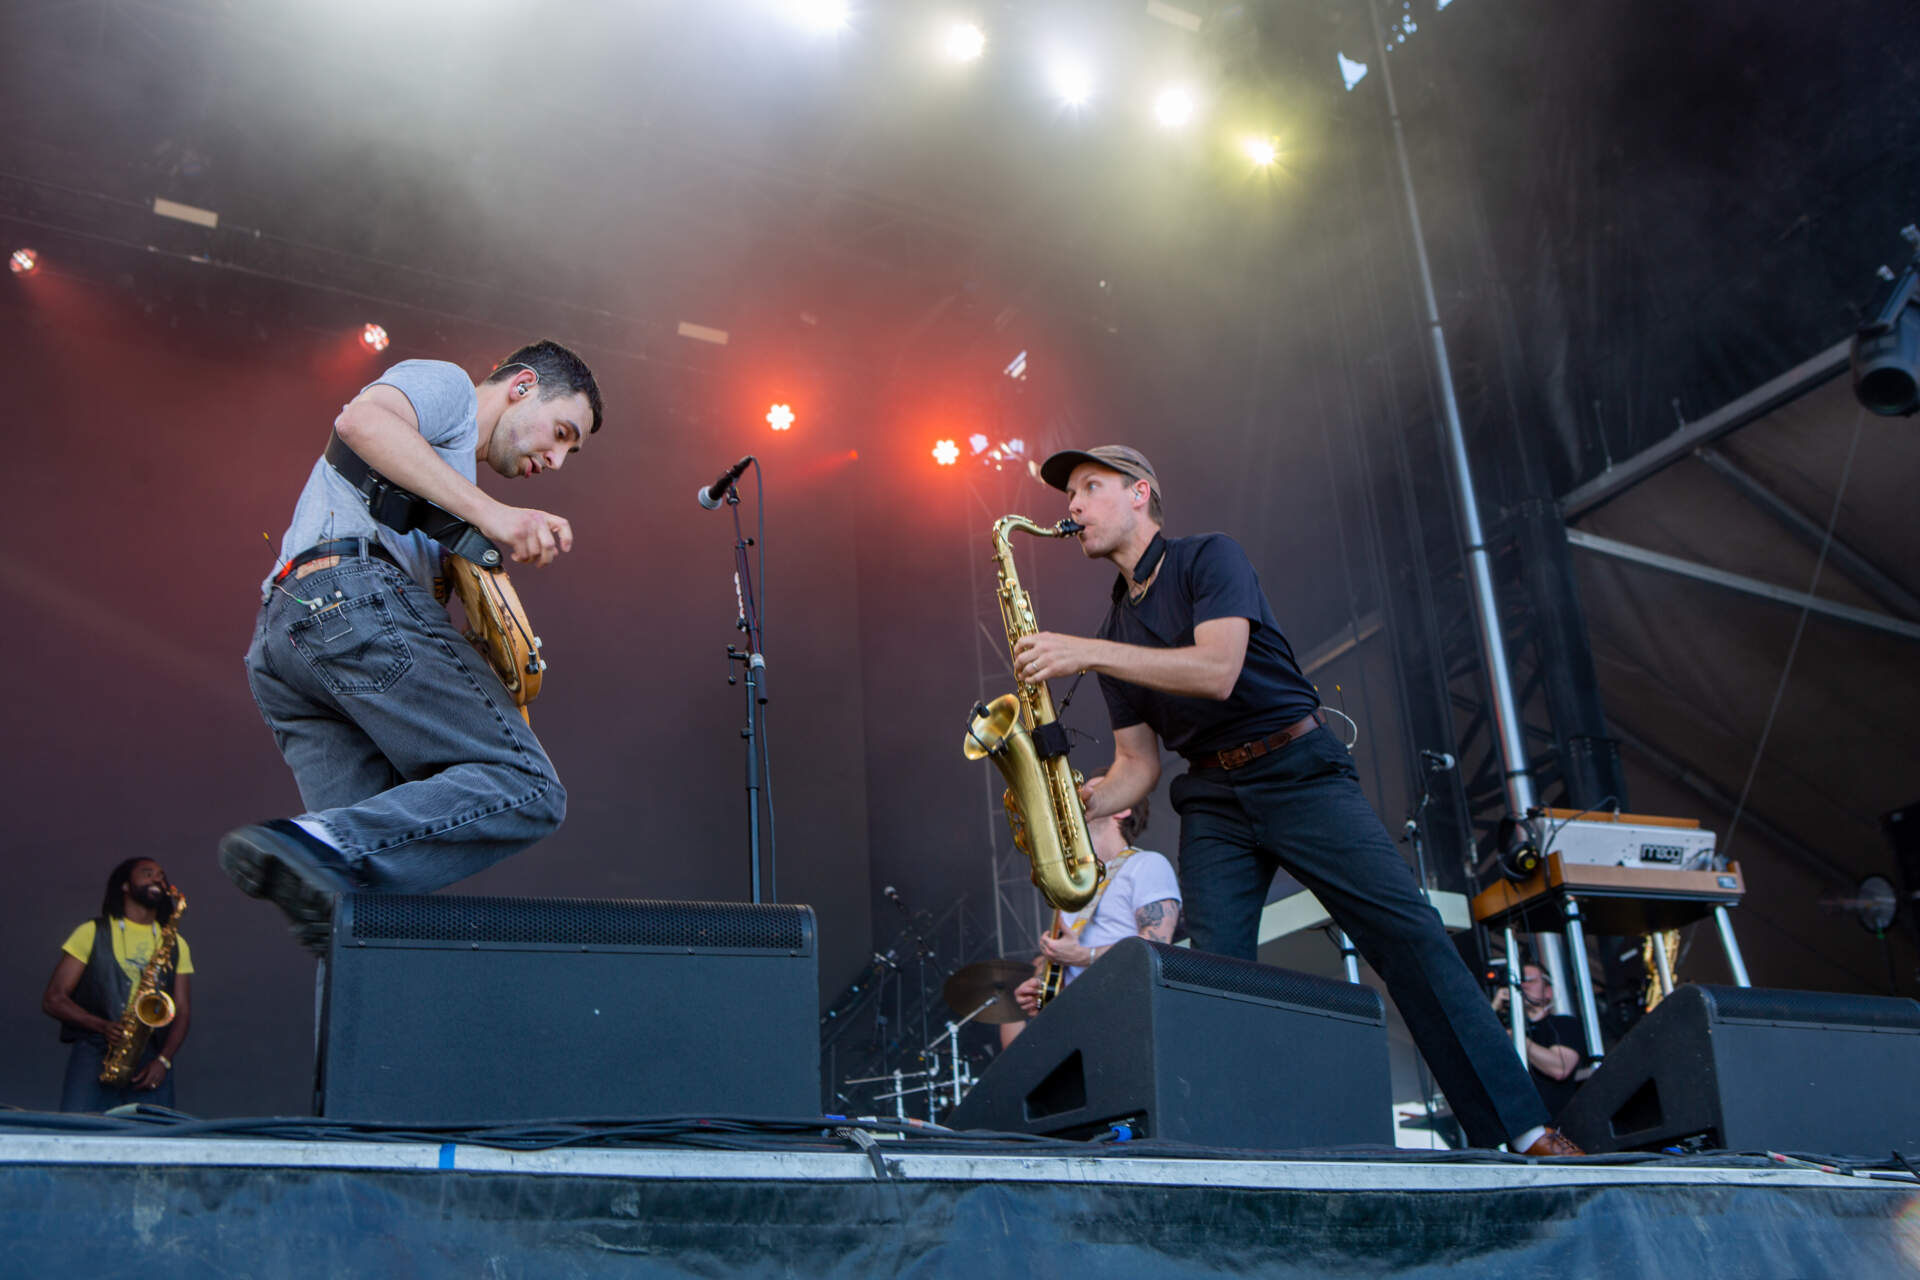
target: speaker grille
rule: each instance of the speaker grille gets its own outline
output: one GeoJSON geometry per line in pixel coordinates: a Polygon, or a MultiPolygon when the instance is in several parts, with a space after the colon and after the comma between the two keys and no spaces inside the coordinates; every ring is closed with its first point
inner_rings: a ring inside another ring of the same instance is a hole
{"type": "Polygon", "coordinates": [[[1716,1019],[1850,1025],[1920,1030],[1920,1001],[1902,998],[1773,989],[1700,985],[1694,986],[1716,1019]]]}
{"type": "Polygon", "coordinates": [[[1194,987],[1202,987],[1379,1023],[1384,1021],[1384,1009],[1378,993],[1368,986],[1340,982],[1285,969],[1177,947],[1148,943],[1156,958],[1156,967],[1162,980],[1194,987]]]}
{"type": "Polygon", "coordinates": [[[810,954],[813,946],[812,909],[801,905],[761,905],[730,903],[573,898],[466,897],[445,895],[355,894],[342,904],[343,942],[366,941],[455,942],[581,946],[631,946],[798,952],[810,954]]]}

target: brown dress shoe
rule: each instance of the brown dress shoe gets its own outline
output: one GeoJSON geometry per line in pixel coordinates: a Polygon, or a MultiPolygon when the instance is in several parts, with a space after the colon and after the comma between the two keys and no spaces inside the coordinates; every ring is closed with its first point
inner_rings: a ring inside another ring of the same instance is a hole
{"type": "Polygon", "coordinates": [[[1549,1127],[1535,1142],[1520,1154],[1530,1157],[1544,1157],[1581,1156],[1587,1154],[1584,1150],[1555,1128],[1549,1127]]]}

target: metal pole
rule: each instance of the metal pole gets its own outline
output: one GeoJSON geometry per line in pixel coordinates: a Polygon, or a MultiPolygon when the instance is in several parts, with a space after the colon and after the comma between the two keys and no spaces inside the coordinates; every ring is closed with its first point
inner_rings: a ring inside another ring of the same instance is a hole
{"type": "Polygon", "coordinates": [[[1534,946],[1554,990],[1553,1008],[1554,1014],[1571,1015],[1575,1013],[1565,953],[1560,935],[1553,933],[1534,933],[1533,938],[1534,946]]]}
{"type": "Polygon", "coordinates": [[[1356,950],[1350,938],[1344,930],[1333,926],[1332,931],[1334,940],[1342,958],[1347,981],[1351,984],[1359,984],[1361,980],[1359,974],[1356,950]]]}
{"type": "Polygon", "coordinates": [[[1568,944],[1571,950],[1579,992],[1579,1008],[1590,1061],[1597,1062],[1603,1057],[1603,1051],[1599,1030],[1599,1016],[1592,989],[1592,979],[1586,951],[1582,919],[1577,898],[1568,893],[1563,900],[1568,944]]]}
{"type": "Polygon", "coordinates": [[[1470,468],[1432,276],[1390,66],[1390,57],[1374,0],[1368,4],[1404,190],[1432,350],[1438,394],[1460,510],[1476,619],[1493,698],[1492,712],[1503,765],[1503,778],[1511,813],[1524,815],[1535,806],[1535,797],[1502,634],[1490,563],[1479,517],[1477,496],[1470,468]]]}
{"type": "Polygon", "coordinates": [[[1675,983],[1670,961],[1667,954],[1666,937],[1662,932],[1656,931],[1650,935],[1650,944],[1656,964],[1657,977],[1663,998],[1673,993],[1675,983]]]}
{"type": "Polygon", "coordinates": [[[1509,997],[1508,1011],[1510,1032],[1514,1046],[1523,1066],[1528,1066],[1526,1026],[1523,1009],[1523,996],[1520,985],[1521,967],[1516,933],[1510,921],[1505,927],[1504,934],[1506,949],[1506,979],[1509,997]]]}
{"type": "Polygon", "coordinates": [[[1733,933],[1729,916],[1724,906],[1715,906],[1714,911],[1715,921],[1729,964],[1735,984],[1740,987],[1748,987],[1752,985],[1741,953],[1733,933]]]}

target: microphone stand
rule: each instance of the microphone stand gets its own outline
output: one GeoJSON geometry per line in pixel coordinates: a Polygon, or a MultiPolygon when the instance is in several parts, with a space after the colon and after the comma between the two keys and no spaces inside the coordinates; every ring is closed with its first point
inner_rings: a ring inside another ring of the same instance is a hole
{"type": "MultiPolygon", "coordinates": [[[[744,535],[739,514],[740,499],[737,490],[729,484],[725,500],[732,513],[735,530],[735,584],[738,613],[736,628],[746,634],[745,649],[727,645],[729,663],[739,663],[745,680],[746,718],[741,733],[746,749],[745,785],[748,805],[748,839],[750,863],[750,901],[755,904],[762,903],[760,831],[760,805],[761,773],[758,742],[764,731],[762,710],[768,699],[766,684],[766,665],[762,647],[759,615],[747,551],[756,544],[744,535]]],[[[767,857],[768,898],[775,900],[773,852],[770,844],[767,857]]],[[[741,682],[730,666],[728,684],[741,682]]]]}

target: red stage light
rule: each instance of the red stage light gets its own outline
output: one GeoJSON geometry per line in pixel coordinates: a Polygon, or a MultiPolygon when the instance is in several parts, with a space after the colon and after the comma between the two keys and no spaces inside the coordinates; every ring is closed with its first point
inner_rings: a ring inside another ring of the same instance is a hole
{"type": "Polygon", "coordinates": [[[773,431],[780,432],[790,430],[795,420],[795,415],[790,405],[782,403],[772,404],[765,418],[773,431]]]}
{"type": "Polygon", "coordinates": [[[391,343],[386,330],[378,324],[369,323],[364,326],[360,340],[367,349],[376,353],[384,351],[391,343]]]}
{"type": "Polygon", "coordinates": [[[943,439],[936,442],[932,450],[932,455],[939,466],[951,466],[955,464],[959,455],[959,449],[956,443],[951,439],[943,439]]]}
{"type": "Polygon", "coordinates": [[[36,251],[30,248],[21,248],[14,251],[10,257],[9,264],[13,273],[24,275],[33,273],[38,268],[38,256],[36,251]]]}

